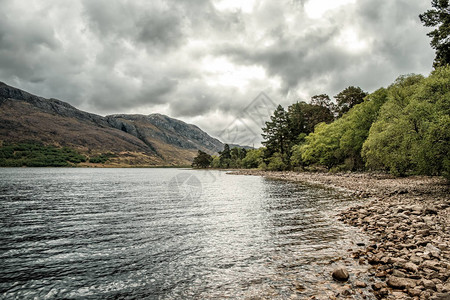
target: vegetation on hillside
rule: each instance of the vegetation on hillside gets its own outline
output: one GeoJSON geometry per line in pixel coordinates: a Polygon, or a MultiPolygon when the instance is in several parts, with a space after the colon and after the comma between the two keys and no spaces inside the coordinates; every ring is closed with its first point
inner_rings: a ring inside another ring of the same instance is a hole
{"type": "Polygon", "coordinates": [[[8,143],[3,143],[2,147],[0,147],[0,167],[20,167],[24,166],[31,167],[65,167],[74,165],[82,162],[86,162],[87,158],[73,149],[65,147],[60,148],[53,146],[46,146],[38,143],[31,142],[21,143],[16,144],[8,143]]]}

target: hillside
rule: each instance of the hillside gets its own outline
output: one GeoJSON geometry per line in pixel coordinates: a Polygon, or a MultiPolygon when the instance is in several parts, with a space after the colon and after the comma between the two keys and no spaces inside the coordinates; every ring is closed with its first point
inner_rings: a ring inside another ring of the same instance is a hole
{"type": "Polygon", "coordinates": [[[48,145],[73,148],[89,158],[104,153],[113,153],[114,157],[108,160],[108,165],[151,166],[174,165],[189,165],[199,149],[214,154],[223,148],[223,144],[218,140],[213,138],[196,126],[159,114],[145,115],[114,115],[104,117],[79,110],[67,103],[56,99],[47,99],[39,97],[0,82],[0,142],[5,143],[36,142],[48,145]]]}

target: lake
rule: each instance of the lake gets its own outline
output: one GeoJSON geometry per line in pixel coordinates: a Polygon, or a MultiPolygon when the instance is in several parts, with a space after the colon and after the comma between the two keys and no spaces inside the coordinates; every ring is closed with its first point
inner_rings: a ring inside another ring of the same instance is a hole
{"type": "Polygon", "coordinates": [[[253,176],[228,175],[223,171],[207,171],[175,169],[10,168],[0,170],[0,296],[6,299],[150,299],[287,298],[293,295],[313,295],[328,278],[327,262],[346,251],[346,247],[356,240],[356,230],[338,222],[335,216],[338,210],[356,202],[332,190],[253,176]]]}

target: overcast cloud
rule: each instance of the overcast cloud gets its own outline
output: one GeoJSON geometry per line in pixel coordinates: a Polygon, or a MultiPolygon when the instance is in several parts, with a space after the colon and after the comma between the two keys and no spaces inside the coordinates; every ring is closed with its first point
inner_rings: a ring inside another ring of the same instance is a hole
{"type": "Polygon", "coordinates": [[[414,73],[429,74],[434,56],[426,34],[429,30],[421,25],[418,15],[430,8],[430,1],[418,0],[245,0],[191,0],[187,1],[167,0],[116,0],[44,0],[34,1],[0,0],[0,80],[41,96],[62,99],[81,109],[103,115],[115,113],[161,113],[196,124],[213,136],[227,139],[221,132],[238,117],[257,132],[256,124],[251,122],[251,116],[242,114],[243,109],[261,92],[265,92],[276,104],[288,105],[299,100],[307,100],[315,94],[326,93],[332,96],[352,84],[370,92],[387,85],[401,74],[414,73]]]}

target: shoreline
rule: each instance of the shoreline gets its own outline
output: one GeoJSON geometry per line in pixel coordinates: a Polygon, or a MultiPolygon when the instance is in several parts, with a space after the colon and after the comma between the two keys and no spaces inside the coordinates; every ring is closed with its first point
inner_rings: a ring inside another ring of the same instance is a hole
{"type": "MultiPolygon", "coordinates": [[[[368,267],[365,276],[370,279],[367,285],[350,274],[350,279],[342,284],[341,289],[332,295],[327,295],[323,298],[319,295],[311,299],[353,299],[369,291],[375,299],[417,299],[446,300],[450,299],[450,205],[449,186],[444,178],[420,176],[401,178],[395,178],[389,175],[376,173],[314,173],[280,172],[253,170],[234,170],[226,174],[260,176],[274,179],[305,183],[313,185],[336,189],[351,197],[363,199],[364,203],[342,210],[337,217],[344,223],[358,228],[369,237],[369,244],[349,252],[349,257],[357,264],[368,267]]],[[[334,280],[330,273],[330,281],[334,280]]]]}

